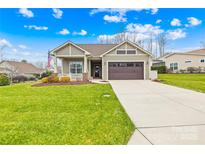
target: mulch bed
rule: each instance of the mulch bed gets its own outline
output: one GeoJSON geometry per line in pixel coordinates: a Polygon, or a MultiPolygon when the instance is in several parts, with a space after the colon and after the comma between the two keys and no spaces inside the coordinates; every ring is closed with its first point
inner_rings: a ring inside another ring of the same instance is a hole
{"type": "Polygon", "coordinates": [[[61,82],[57,83],[38,83],[31,86],[33,87],[37,87],[50,86],[54,86],[69,85],[75,85],[90,84],[94,84],[92,82],[88,81],[69,81],[71,82],[63,83],[61,82]]]}

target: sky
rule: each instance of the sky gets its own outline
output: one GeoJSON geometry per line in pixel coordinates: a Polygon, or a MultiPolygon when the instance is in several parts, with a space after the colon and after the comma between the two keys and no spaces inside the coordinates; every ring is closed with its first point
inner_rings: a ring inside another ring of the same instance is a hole
{"type": "Polygon", "coordinates": [[[25,59],[30,62],[47,61],[47,52],[69,40],[75,43],[99,43],[106,39],[112,40],[115,36],[123,32],[130,34],[136,34],[135,37],[140,40],[144,40],[149,39],[151,33],[155,35],[164,33],[168,40],[166,47],[166,52],[182,52],[200,48],[201,46],[200,42],[205,40],[205,9],[105,9],[74,9],[64,8],[60,9],[52,8],[43,9],[18,8],[14,9],[0,9],[0,47],[5,45],[8,46],[3,49],[3,59],[12,60],[20,60],[25,59]]]}

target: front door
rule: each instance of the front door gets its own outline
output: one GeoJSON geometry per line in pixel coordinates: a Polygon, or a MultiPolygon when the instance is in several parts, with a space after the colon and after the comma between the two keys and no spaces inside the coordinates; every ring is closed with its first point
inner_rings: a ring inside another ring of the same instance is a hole
{"type": "Polygon", "coordinates": [[[100,64],[94,64],[94,75],[93,73],[94,77],[95,78],[100,78],[101,76],[101,68],[100,64]]]}

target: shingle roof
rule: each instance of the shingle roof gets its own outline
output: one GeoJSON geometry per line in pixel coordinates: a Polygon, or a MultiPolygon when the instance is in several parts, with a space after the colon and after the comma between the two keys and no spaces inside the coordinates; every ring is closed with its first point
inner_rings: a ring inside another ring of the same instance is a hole
{"type": "Polygon", "coordinates": [[[197,49],[199,50],[195,50],[187,52],[187,53],[196,54],[205,54],[205,49],[197,49]]]}
{"type": "Polygon", "coordinates": [[[81,48],[89,52],[89,54],[90,52],[92,56],[99,56],[104,53],[116,46],[118,44],[75,44],[77,45],[81,48]]]}
{"type": "Polygon", "coordinates": [[[5,61],[11,65],[16,68],[17,73],[22,74],[39,74],[43,72],[45,70],[38,68],[32,64],[31,63],[23,62],[9,61],[5,61]]]}

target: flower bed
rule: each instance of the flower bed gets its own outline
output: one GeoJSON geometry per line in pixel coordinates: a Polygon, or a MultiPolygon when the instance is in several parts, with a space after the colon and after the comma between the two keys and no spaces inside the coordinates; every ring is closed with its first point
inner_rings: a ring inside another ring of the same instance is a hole
{"type": "Polygon", "coordinates": [[[68,85],[74,85],[89,84],[94,84],[89,81],[71,81],[69,82],[65,82],[51,83],[38,83],[31,86],[36,87],[49,86],[53,86],[68,85]]]}

